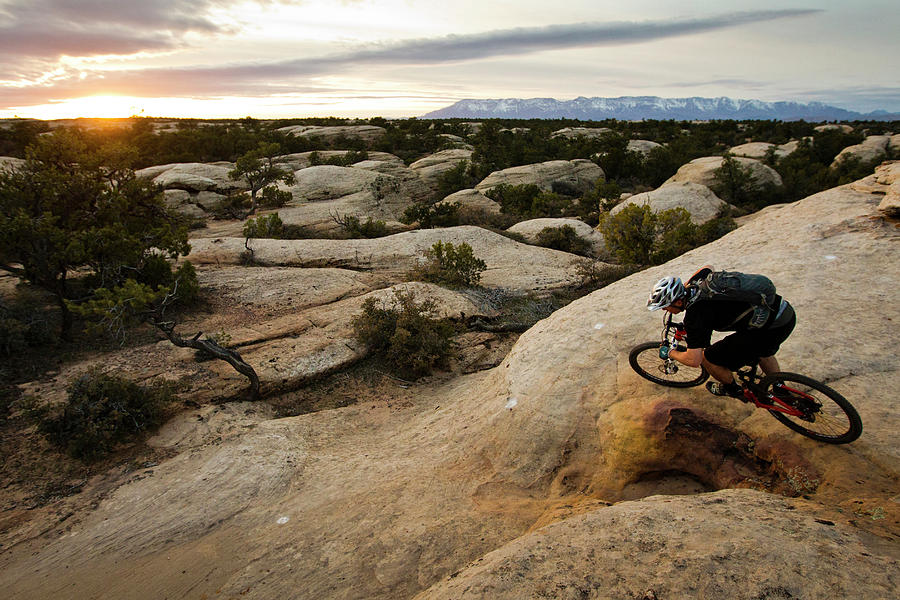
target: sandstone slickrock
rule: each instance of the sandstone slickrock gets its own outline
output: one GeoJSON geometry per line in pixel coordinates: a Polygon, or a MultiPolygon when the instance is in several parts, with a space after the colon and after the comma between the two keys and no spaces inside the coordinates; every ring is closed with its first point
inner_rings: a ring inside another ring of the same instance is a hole
{"type": "Polygon", "coordinates": [[[409,168],[416,172],[427,185],[432,187],[436,185],[439,178],[445,173],[457,167],[460,162],[468,163],[474,151],[466,149],[449,149],[440,151],[418,160],[410,164],[409,168]]]}
{"type": "Polygon", "coordinates": [[[370,188],[379,177],[388,177],[367,170],[331,165],[319,165],[302,169],[294,173],[296,182],[291,189],[295,196],[305,200],[312,201],[329,200],[365,191],[370,188]]]}
{"type": "Polygon", "coordinates": [[[581,514],[528,534],[489,554],[443,582],[416,596],[416,600],[555,598],[729,598],[735,599],[844,598],[889,598],[896,592],[897,558],[871,554],[864,538],[856,529],[805,513],[806,504],[749,490],[730,490],[708,495],[678,498],[658,496],[581,514]]]}
{"type": "Polygon", "coordinates": [[[770,149],[774,149],[775,156],[779,158],[789,155],[799,147],[799,142],[795,140],[781,145],[764,142],[751,142],[732,147],[729,152],[736,156],[761,160],[765,158],[770,149]]]}
{"type": "MultiPolygon", "coordinates": [[[[350,151],[346,150],[319,150],[299,153],[288,154],[275,157],[275,162],[285,168],[295,171],[312,166],[311,162],[311,158],[314,153],[318,156],[320,161],[326,161],[337,158],[345,158],[350,151]]],[[[368,161],[391,163],[403,165],[403,161],[399,157],[385,152],[367,151],[366,156],[368,161]]]]}
{"type": "Polygon", "coordinates": [[[0,156],[0,170],[10,170],[18,168],[25,164],[25,160],[17,158],[4,156],[0,156]]]}
{"type": "Polygon", "coordinates": [[[887,162],[876,168],[875,173],[870,177],[871,181],[863,180],[855,184],[861,184],[862,188],[885,194],[878,207],[881,213],[890,218],[900,218],[900,161],[887,162]]]}
{"type": "Polygon", "coordinates": [[[511,185],[535,185],[545,191],[561,190],[566,193],[581,194],[593,188],[595,182],[604,177],[603,171],[597,164],[585,159],[577,159],[569,161],[558,160],[514,167],[494,172],[474,187],[477,191],[484,192],[502,184],[511,185]]]}
{"type": "Polygon", "coordinates": [[[653,212],[658,212],[679,207],[688,210],[691,214],[691,220],[696,224],[702,224],[716,217],[722,209],[730,205],[717,197],[707,186],[687,181],[667,183],[653,191],[641,193],[633,195],[613,208],[609,213],[617,214],[632,204],[640,206],[648,205],[653,212]]]}
{"type": "Polygon", "coordinates": [[[450,203],[459,203],[461,207],[469,207],[486,211],[492,213],[499,214],[501,211],[501,205],[483,194],[479,191],[472,189],[468,189],[455,192],[447,196],[437,204],[450,203]]]}
{"type": "Polygon", "coordinates": [[[845,124],[825,124],[814,127],[814,131],[818,132],[822,132],[838,130],[844,133],[851,133],[855,130],[852,126],[845,124]]]}
{"type": "MultiPolygon", "coordinates": [[[[260,266],[327,267],[404,273],[423,261],[426,251],[438,241],[449,242],[455,245],[466,243],[472,247],[475,255],[486,262],[487,268],[482,275],[481,283],[486,286],[504,288],[522,293],[545,291],[576,284],[579,280],[578,265],[583,259],[558,251],[522,244],[490,231],[472,226],[460,226],[449,228],[411,231],[376,239],[328,240],[317,239],[295,240],[256,239],[251,242],[255,259],[260,266]]],[[[192,240],[192,250],[187,258],[197,265],[239,265],[244,247],[244,238],[201,239],[192,240]]]]}
{"type": "Polygon", "coordinates": [[[546,228],[559,228],[566,226],[573,228],[578,236],[591,244],[593,256],[605,256],[607,253],[603,234],[581,220],[568,218],[539,218],[520,222],[508,228],[508,232],[521,234],[529,243],[537,243],[538,235],[546,228]]]}
{"type": "Polygon", "coordinates": [[[711,244],[617,282],[564,307],[523,334],[502,364],[492,370],[416,389],[405,407],[373,402],[258,423],[239,434],[181,452],[152,469],[142,470],[103,498],[95,508],[26,536],[16,524],[4,532],[0,568],[10,600],[56,597],[130,598],[246,596],[264,600],[303,595],[313,598],[387,598],[493,596],[541,597],[675,597],[888,598],[896,589],[900,531],[896,394],[900,381],[892,323],[900,320],[895,288],[900,276],[899,230],[876,215],[881,195],[844,185],[767,213],[711,244]],[[630,346],[658,336],[659,320],[643,308],[650,285],[668,273],[685,275],[704,264],[768,274],[799,312],[797,329],[778,354],[783,367],[824,380],[856,404],[864,422],[864,435],[850,446],[820,445],[785,428],[764,412],[701,389],[666,389],[639,378],[626,362],[630,346]],[[685,479],[704,489],[751,487],[809,499],[787,499],[762,491],[731,490],[710,494],[625,500],[685,489],[685,479]]]}
{"type": "Polygon", "coordinates": [[[892,152],[894,157],[900,155],[900,133],[891,136],[889,147],[890,151],[892,152]]]}
{"type": "MultiPolygon", "coordinates": [[[[394,290],[399,290],[413,293],[417,302],[428,300],[435,302],[437,318],[454,318],[494,316],[495,309],[461,292],[426,283],[410,282],[397,285],[315,307],[268,322],[257,328],[248,328],[236,334],[233,343],[241,343],[243,359],[257,366],[256,370],[260,378],[262,394],[270,394],[277,390],[289,391],[303,384],[356,362],[367,354],[367,349],[356,341],[351,323],[351,319],[362,312],[362,305],[370,296],[387,308],[395,304],[394,290]]],[[[228,366],[218,365],[224,376],[228,374],[228,366]]]]}
{"type": "MultiPolygon", "coordinates": [[[[678,182],[692,182],[710,187],[715,185],[715,171],[721,167],[722,157],[712,156],[699,158],[693,160],[679,168],[675,175],[669,178],[664,184],[678,182]]],[[[742,167],[750,169],[752,182],[755,188],[759,189],[769,186],[781,187],[783,183],[779,174],[773,169],[757,160],[738,156],[734,158],[742,167]]]]}
{"type": "Polygon", "coordinates": [[[350,216],[358,218],[364,223],[368,218],[385,221],[388,232],[404,231],[409,228],[398,220],[412,203],[413,199],[397,194],[391,194],[379,201],[371,191],[364,191],[328,200],[323,200],[312,202],[295,202],[293,206],[289,206],[276,210],[285,224],[297,225],[315,233],[335,234],[341,232],[342,227],[336,220],[350,216]]]}
{"type": "Polygon", "coordinates": [[[649,155],[654,149],[662,146],[661,144],[648,140],[629,140],[627,146],[627,150],[640,153],[645,156],[649,155]]]}
{"type": "Polygon", "coordinates": [[[295,184],[287,188],[292,192],[293,200],[288,206],[277,211],[285,223],[303,226],[315,232],[328,232],[341,230],[335,219],[350,216],[359,218],[363,221],[369,218],[386,221],[393,231],[405,228],[399,220],[403,213],[418,197],[407,193],[411,188],[422,188],[417,180],[404,179],[404,173],[398,173],[400,177],[363,168],[320,165],[295,171],[295,184]]]}
{"type": "Polygon", "coordinates": [[[832,162],[831,167],[834,168],[846,160],[856,159],[862,162],[869,162],[886,156],[889,145],[891,142],[891,136],[885,135],[873,135],[865,138],[862,143],[850,146],[841,150],[832,162]]]}
{"type": "Polygon", "coordinates": [[[574,139],[578,137],[584,137],[590,139],[596,139],[601,138],[612,131],[610,128],[600,127],[601,128],[578,127],[568,127],[556,131],[551,134],[551,137],[563,137],[569,139],[574,139]]]}
{"type": "Polygon", "coordinates": [[[166,189],[182,189],[190,192],[211,191],[226,193],[237,190],[247,190],[250,186],[241,180],[232,180],[228,174],[234,167],[232,163],[175,163],[150,167],[136,171],[135,175],[139,178],[151,179],[155,183],[166,189]]]}
{"type": "Polygon", "coordinates": [[[366,142],[373,142],[384,135],[386,131],[383,127],[370,125],[324,126],[297,125],[279,128],[279,131],[299,137],[318,138],[326,142],[332,142],[343,138],[360,139],[366,142]]]}

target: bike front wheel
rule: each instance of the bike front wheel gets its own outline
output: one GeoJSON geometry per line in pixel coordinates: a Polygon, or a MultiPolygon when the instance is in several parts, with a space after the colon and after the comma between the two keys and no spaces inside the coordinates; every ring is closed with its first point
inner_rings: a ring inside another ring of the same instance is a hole
{"type": "Polygon", "coordinates": [[[834,444],[848,443],[857,439],[862,433],[862,422],[856,410],[841,394],[824,384],[806,376],[792,373],[782,372],[765,377],[760,384],[770,398],[774,397],[800,411],[801,415],[795,416],[774,410],[769,411],[775,418],[794,431],[817,441],[834,444]]]}
{"type": "Polygon", "coordinates": [[[680,388],[693,387],[701,384],[710,376],[703,367],[690,367],[682,364],[672,359],[666,360],[659,358],[660,340],[639,344],[632,349],[629,356],[629,362],[634,371],[644,378],[661,385],[680,388]]]}

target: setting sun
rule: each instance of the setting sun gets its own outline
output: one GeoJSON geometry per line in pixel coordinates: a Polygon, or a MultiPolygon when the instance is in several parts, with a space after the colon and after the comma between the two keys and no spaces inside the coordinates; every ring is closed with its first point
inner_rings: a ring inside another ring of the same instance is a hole
{"type": "MultiPolygon", "coordinates": [[[[104,95],[69,99],[62,101],[38,106],[28,107],[28,116],[36,118],[49,120],[67,118],[74,116],[89,118],[122,118],[143,114],[146,99],[126,96],[104,95]]],[[[16,109],[4,112],[16,112],[16,109]]]]}

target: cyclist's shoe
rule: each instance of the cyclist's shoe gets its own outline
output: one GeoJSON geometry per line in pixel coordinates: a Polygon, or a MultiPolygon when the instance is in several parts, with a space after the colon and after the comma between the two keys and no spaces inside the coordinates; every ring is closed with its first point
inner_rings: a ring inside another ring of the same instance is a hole
{"type": "Polygon", "coordinates": [[[706,386],[707,390],[711,393],[718,396],[728,396],[741,399],[744,399],[743,391],[741,386],[734,382],[727,384],[722,383],[718,381],[707,381],[706,386]]]}

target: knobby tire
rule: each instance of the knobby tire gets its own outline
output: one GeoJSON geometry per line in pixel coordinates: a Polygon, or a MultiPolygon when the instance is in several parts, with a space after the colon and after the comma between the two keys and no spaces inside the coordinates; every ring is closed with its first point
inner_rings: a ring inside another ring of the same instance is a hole
{"type": "MultiPolygon", "coordinates": [[[[773,394],[773,386],[777,383],[782,383],[789,388],[797,389],[814,398],[822,406],[816,410],[811,410],[806,420],[773,410],[768,411],[780,422],[791,429],[805,436],[824,443],[839,444],[849,443],[859,438],[862,432],[862,422],[855,408],[839,393],[823,383],[803,375],[785,372],[781,372],[765,377],[760,384],[767,394],[773,394]]],[[[805,398],[801,397],[797,400],[804,406],[811,406],[805,398]]]]}
{"type": "Polygon", "coordinates": [[[703,367],[690,367],[677,363],[677,373],[671,374],[663,372],[664,359],[659,358],[658,350],[661,345],[661,341],[652,341],[637,345],[630,351],[629,362],[634,371],[644,378],[655,383],[668,387],[683,388],[698,386],[708,379],[709,375],[703,367]]]}

